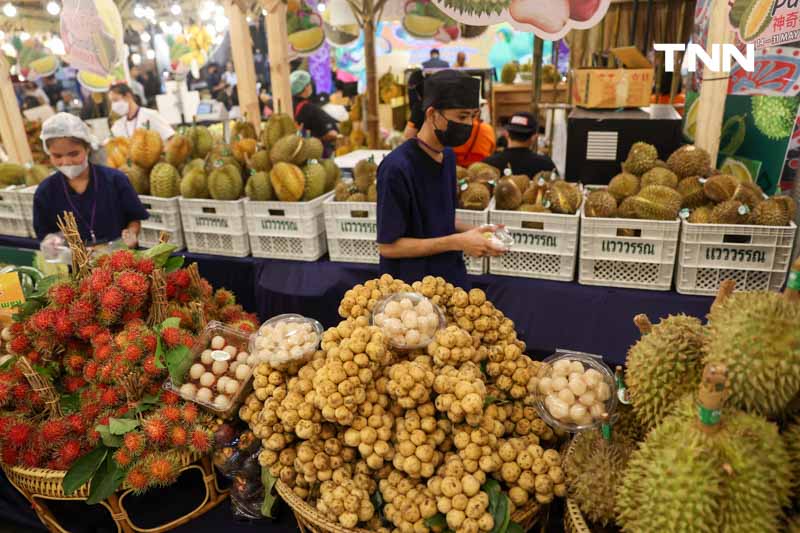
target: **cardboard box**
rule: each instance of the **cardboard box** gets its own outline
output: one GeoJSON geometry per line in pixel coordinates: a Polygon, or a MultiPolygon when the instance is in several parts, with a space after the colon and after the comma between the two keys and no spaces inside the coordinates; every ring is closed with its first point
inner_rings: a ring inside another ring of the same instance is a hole
{"type": "Polygon", "coordinates": [[[603,108],[607,109],[629,107],[641,107],[649,105],[653,87],[654,73],[654,67],[637,48],[630,46],[610,49],[611,53],[622,62],[625,68],[578,68],[574,70],[573,97],[573,103],[578,106],[588,108],[603,108]]]}

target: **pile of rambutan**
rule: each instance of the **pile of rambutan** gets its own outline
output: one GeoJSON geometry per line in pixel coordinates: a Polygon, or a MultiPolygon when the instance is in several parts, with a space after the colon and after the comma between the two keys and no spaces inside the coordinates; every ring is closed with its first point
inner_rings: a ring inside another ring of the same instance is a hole
{"type": "Polygon", "coordinates": [[[85,419],[79,414],[72,414],[62,417],[49,419],[39,423],[34,423],[21,416],[13,415],[0,417],[0,459],[3,463],[11,465],[23,465],[29,467],[44,467],[56,470],[66,470],[81,456],[91,449],[86,437],[85,419]]]}

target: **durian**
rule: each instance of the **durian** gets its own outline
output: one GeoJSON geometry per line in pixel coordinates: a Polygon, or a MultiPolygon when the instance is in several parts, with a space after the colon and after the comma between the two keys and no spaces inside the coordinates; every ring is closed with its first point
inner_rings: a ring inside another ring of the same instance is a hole
{"type": "MultiPolygon", "coordinates": [[[[800,390],[800,303],[793,299],[795,292],[787,288],[785,294],[773,292],[739,292],[727,295],[730,289],[723,285],[709,316],[709,336],[706,348],[705,363],[724,364],[732,370],[729,378],[730,404],[744,410],[768,416],[779,415],[800,390]]],[[[799,267],[795,263],[793,271],[799,267]]]]}
{"type": "Polygon", "coordinates": [[[270,179],[275,193],[279,201],[295,202],[301,199],[305,191],[305,176],[300,168],[293,164],[282,162],[278,162],[274,166],[270,173],[270,179]]]}
{"type": "Polygon", "coordinates": [[[319,162],[326,169],[326,179],[325,192],[329,192],[334,189],[335,186],[341,175],[340,169],[332,159],[324,159],[319,162]]]}
{"type": "Polygon", "coordinates": [[[305,176],[305,183],[302,201],[310,201],[324,194],[327,174],[324,167],[317,163],[309,163],[302,169],[305,176]]]}
{"type": "Polygon", "coordinates": [[[334,201],[347,201],[351,194],[353,194],[353,189],[349,185],[342,181],[338,181],[334,188],[334,201]]]}
{"type": "Polygon", "coordinates": [[[736,200],[729,200],[716,205],[712,210],[710,216],[710,223],[715,224],[747,224],[750,218],[750,211],[748,207],[736,200]]]}
{"type": "Polygon", "coordinates": [[[593,522],[606,526],[614,521],[615,493],[622,480],[624,472],[631,454],[636,447],[635,442],[628,437],[617,432],[615,425],[613,430],[606,428],[607,438],[599,429],[589,430],[576,434],[565,457],[563,466],[566,477],[569,497],[576,502],[584,515],[593,522]]]}
{"type": "Polygon", "coordinates": [[[513,63],[507,63],[502,67],[501,74],[501,82],[505,84],[513,84],[517,76],[518,72],[518,67],[513,63]]]}
{"type": "Polygon", "coordinates": [[[274,113],[268,121],[261,134],[261,144],[268,149],[275,145],[279,139],[289,135],[295,135],[297,131],[297,127],[292,117],[284,113],[274,113]]]}
{"type": "Polygon", "coordinates": [[[609,183],[608,188],[608,192],[614,197],[617,202],[622,202],[624,199],[636,195],[640,189],[640,178],[634,174],[626,172],[623,172],[613,177],[609,183]]]}
{"type": "Polygon", "coordinates": [[[562,214],[575,214],[581,205],[582,197],[581,192],[577,185],[560,180],[550,182],[546,197],[550,201],[549,208],[553,213],[562,214]]]}
{"type": "Polygon", "coordinates": [[[205,169],[206,162],[202,159],[193,159],[184,165],[181,171],[182,178],[184,177],[192,171],[196,169],[205,169]]]}
{"type": "Polygon", "coordinates": [[[137,128],[131,137],[130,146],[130,159],[135,163],[145,169],[151,169],[160,159],[163,146],[162,140],[160,136],[156,131],[144,128],[137,128]]]}
{"type": "Polygon", "coordinates": [[[150,173],[150,193],[154,196],[164,198],[170,198],[180,195],[180,177],[176,168],[168,163],[159,163],[153,167],[150,173]]]}
{"type": "Polygon", "coordinates": [[[709,224],[711,220],[711,215],[713,207],[708,205],[704,205],[696,208],[692,210],[687,220],[691,223],[702,224],[709,224]]]}
{"type": "Polygon", "coordinates": [[[704,191],[704,186],[699,177],[693,176],[682,179],[678,184],[677,189],[682,198],[681,204],[681,208],[693,209],[702,205],[706,204],[708,200],[704,191]]]}
{"type": "Polygon", "coordinates": [[[610,218],[616,216],[617,208],[616,201],[611,194],[604,190],[592,191],[585,200],[584,210],[586,217],[593,217],[610,218]]]}
{"type": "Polygon", "coordinates": [[[207,177],[204,170],[201,166],[192,169],[184,175],[180,183],[180,194],[185,198],[204,199],[209,198],[209,194],[207,181],[207,177]]]}
{"type": "Polygon", "coordinates": [[[783,517],[782,508],[789,503],[790,479],[789,457],[775,425],[760,417],[732,409],[722,409],[724,391],[725,367],[710,366],[705,369],[698,399],[689,394],[677,407],[676,412],[651,431],[631,457],[616,496],[617,522],[624,532],[740,533],[778,531],[783,517]],[[721,411],[721,418],[712,415],[721,411]]]}
{"type": "Polygon", "coordinates": [[[522,203],[525,204],[535,205],[539,204],[544,205],[544,204],[549,188],[545,180],[541,179],[538,180],[534,179],[523,193],[522,198],[522,203]]]}
{"type": "Polygon", "coordinates": [[[552,211],[548,208],[543,205],[539,204],[522,204],[518,209],[519,211],[535,213],[552,213],[552,211]]]}
{"type": "Polygon", "coordinates": [[[218,200],[237,200],[241,197],[243,190],[243,185],[241,175],[237,167],[230,164],[226,164],[221,167],[214,170],[208,175],[208,187],[211,198],[218,200]]]}
{"type": "Polygon", "coordinates": [[[655,167],[641,175],[641,188],[643,189],[651,185],[658,185],[676,189],[679,181],[677,175],[670,170],[659,167],[655,167]]]}
{"type": "Polygon", "coordinates": [[[528,176],[520,174],[512,175],[508,176],[517,186],[519,190],[523,192],[527,190],[531,182],[530,178],[528,176]]]}
{"type": "Polygon", "coordinates": [[[35,163],[30,165],[26,165],[26,168],[24,182],[26,186],[38,185],[40,183],[52,173],[51,169],[45,165],[35,163]]]}
{"type": "Polygon", "coordinates": [[[778,203],[785,209],[790,220],[794,220],[796,212],[796,202],[792,197],[784,195],[771,196],[771,200],[778,203]]]}
{"type": "Polygon", "coordinates": [[[166,162],[179,169],[188,159],[192,155],[193,149],[191,141],[189,137],[181,134],[176,134],[168,140],[165,149],[165,158],[166,162]]]}
{"type": "Polygon", "coordinates": [[[199,158],[202,159],[206,157],[213,147],[213,137],[206,126],[199,126],[195,124],[188,130],[187,134],[192,146],[192,153],[191,157],[195,159],[199,158]]]}
{"type": "Polygon", "coordinates": [[[251,175],[245,186],[245,193],[248,198],[253,201],[270,201],[274,200],[274,193],[268,172],[261,171],[251,175]]]}
{"type": "Polygon", "coordinates": [[[652,220],[672,220],[677,218],[680,208],[682,199],[680,194],[675,190],[668,187],[657,185],[651,185],[642,189],[634,198],[633,207],[637,214],[638,218],[652,220]]]}
{"type": "Polygon", "coordinates": [[[522,193],[514,182],[507,178],[502,178],[496,186],[494,193],[496,202],[496,208],[499,210],[507,210],[511,211],[515,210],[521,205],[522,199],[522,193]]]}
{"type": "Polygon", "coordinates": [[[636,142],[631,148],[626,159],[622,164],[622,168],[623,172],[632,174],[639,176],[650,170],[655,166],[658,159],[658,154],[657,150],[653,145],[643,142],[636,142]]]}
{"type": "Polygon", "coordinates": [[[706,196],[711,200],[718,203],[730,200],[735,192],[738,184],[734,177],[726,174],[720,174],[709,177],[704,184],[704,191],[706,196]]]}
{"type": "Polygon", "coordinates": [[[754,208],[764,200],[764,195],[760,188],[755,183],[747,181],[749,182],[740,182],[737,186],[732,196],[732,200],[736,200],[748,206],[751,210],[754,208]]]}
{"type": "Polygon", "coordinates": [[[304,161],[316,160],[319,162],[322,158],[324,150],[322,142],[317,137],[304,137],[303,154],[304,161]]]}
{"type": "Polygon", "coordinates": [[[628,197],[622,201],[619,205],[617,215],[619,218],[632,219],[637,219],[638,215],[635,208],[635,197],[628,197]]]}
{"type": "Polygon", "coordinates": [[[374,182],[368,190],[367,195],[367,201],[372,202],[377,202],[377,186],[374,182]]]}
{"type": "Polygon", "coordinates": [[[270,151],[270,158],[274,166],[277,162],[291,163],[298,165],[304,163],[304,150],[303,148],[305,140],[297,135],[289,135],[279,139],[272,147],[270,151]]]}
{"type": "Polygon", "coordinates": [[[670,155],[666,162],[668,168],[680,178],[692,176],[706,176],[710,172],[711,166],[710,155],[704,149],[691,145],[686,145],[681,147],[670,155]]]}
{"type": "Polygon", "coordinates": [[[681,314],[670,316],[661,320],[657,325],[652,325],[646,315],[637,315],[634,320],[642,335],[639,341],[630,348],[627,356],[625,380],[636,417],[646,431],[659,424],[681,398],[686,394],[697,389],[702,372],[706,331],[699,319],[681,314]]]}
{"type": "Polygon", "coordinates": [[[257,141],[252,138],[242,138],[234,140],[230,144],[231,152],[234,158],[238,161],[240,165],[245,165],[250,157],[255,154],[257,147],[257,141]]]}
{"type": "Polygon", "coordinates": [[[754,95],[751,99],[752,113],[755,125],[758,130],[770,139],[777,140],[789,137],[793,131],[800,101],[800,96],[776,96],[754,95]]]}
{"type": "Polygon", "coordinates": [[[500,170],[493,166],[482,162],[475,162],[467,168],[467,172],[471,180],[484,181],[499,180],[501,176],[500,170]]]}
{"type": "Polygon", "coordinates": [[[255,140],[257,138],[254,124],[245,118],[235,121],[232,126],[231,131],[231,137],[234,138],[251,139],[255,140]]]}
{"type": "Polygon", "coordinates": [[[469,175],[467,169],[463,167],[457,165],[456,169],[456,173],[457,181],[460,181],[464,179],[467,179],[469,175]]]}
{"type": "Polygon", "coordinates": [[[349,197],[347,199],[348,202],[367,202],[368,198],[366,194],[358,192],[357,192],[355,193],[354,193],[349,197]]]}
{"type": "Polygon", "coordinates": [[[150,179],[146,170],[134,163],[129,159],[126,163],[119,168],[128,178],[131,184],[137,193],[141,195],[148,195],[150,191],[150,179]]]}
{"type": "MultiPolygon", "coordinates": [[[[360,178],[364,180],[374,181],[377,174],[377,165],[372,157],[367,159],[364,159],[357,162],[353,169],[354,180],[360,178]]],[[[361,192],[366,192],[365,190],[361,192]]]]}
{"type": "Polygon", "coordinates": [[[466,189],[459,195],[460,208],[465,209],[482,211],[489,205],[491,198],[491,194],[486,186],[478,182],[473,182],[468,184],[466,189]]]}

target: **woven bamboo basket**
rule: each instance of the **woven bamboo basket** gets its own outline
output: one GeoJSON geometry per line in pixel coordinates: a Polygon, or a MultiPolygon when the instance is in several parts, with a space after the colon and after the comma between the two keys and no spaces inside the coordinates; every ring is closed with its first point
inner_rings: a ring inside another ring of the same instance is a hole
{"type": "MultiPolygon", "coordinates": [[[[566,533],[592,533],[577,503],[572,499],[567,497],[566,501],[564,523],[566,533]]],[[[571,440],[566,450],[565,459],[572,454],[573,448],[572,442],[571,440]]]]}
{"type": "MultiPolygon", "coordinates": [[[[278,480],[275,485],[277,492],[289,506],[295,515],[301,533],[368,533],[368,530],[359,528],[349,529],[345,528],[336,522],[332,521],[294,493],[290,487],[278,480]]],[[[511,516],[512,521],[521,525],[525,531],[531,528],[539,516],[542,507],[534,501],[524,507],[516,510],[511,516]]]]}
{"type": "MultiPolygon", "coordinates": [[[[165,532],[190,521],[211,509],[227,498],[228,493],[218,490],[215,473],[209,457],[183,453],[178,455],[180,466],[179,472],[195,469],[201,472],[206,491],[206,495],[202,503],[192,511],[170,522],[154,528],[143,529],[136,526],[134,521],[125,510],[124,500],[132,491],[129,486],[124,486],[109,498],[99,503],[108,510],[116,525],[118,532],[127,533],[139,532],[156,533],[165,532]]],[[[60,524],[46,505],[46,500],[79,501],[88,499],[89,493],[89,483],[85,484],[69,496],[64,494],[62,483],[67,472],[40,468],[0,465],[10,482],[30,503],[43,524],[51,531],[61,533],[69,533],[60,524]]]]}

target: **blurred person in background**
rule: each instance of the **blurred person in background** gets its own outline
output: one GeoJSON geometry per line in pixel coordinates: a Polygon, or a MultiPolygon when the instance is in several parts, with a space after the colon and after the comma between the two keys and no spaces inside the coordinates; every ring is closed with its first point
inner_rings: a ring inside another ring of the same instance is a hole
{"type": "Polygon", "coordinates": [[[446,61],[440,59],[440,54],[439,50],[434,48],[430,52],[430,56],[428,60],[422,63],[423,68],[448,68],[450,64],[446,61]]]}
{"type": "Polygon", "coordinates": [[[62,83],[58,80],[57,80],[55,75],[51,75],[43,78],[43,90],[47,96],[50,105],[55,107],[59,100],[63,89],[62,83]]]}
{"type": "Polygon", "coordinates": [[[497,168],[502,172],[510,166],[512,173],[532,177],[540,171],[551,171],[555,169],[553,161],[547,156],[536,153],[533,149],[537,145],[538,123],[534,116],[529,113],[516,113],[510,118],[506,129],[508,133],[508,146],[504,151],[496,153],[486,158],[484,162],[497,168]]]}
{"type": "Polygon", "coordinates": [[[143,84],[139,81],[141,77],[140,68],[134,64],[129,70],[130,78],[128,84],[133,92],[135,97],[138,97],[138,105],[147,105],[147,99],[143,84]]]}
{"type": "MultiPolygon", "coordinates": [[[[38,102],[38,105],[49,105],[49,99],[46,93],[33,81],[26,81],[23,86],[23,102],[24,104],[27,98],[29,105],[34,100],[38,102]]],[[[36,107],[35,105],[30,107],[36,107]]]]}
{"type": "Polygon", "coordinates": [[[467,67],[466,60],[466,54],[462,51],[463,52],[458,52],[456,57],[455,68],[465,68],[467,67]]]}
{"type": "Polygon", "coordinates": [[[155,110],[143,107],[136,103],[133,93],[130,87],[125,84],[118,84],[111,87],[109,94],[111,109],[120,118],[112,124],[111,133],[117,137],[131,137],[137,128],[148,128],[158,133],[165,142],[176,133],[164,118],[155,110]]]}

